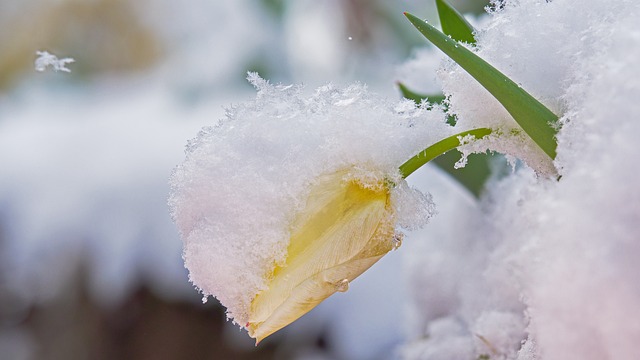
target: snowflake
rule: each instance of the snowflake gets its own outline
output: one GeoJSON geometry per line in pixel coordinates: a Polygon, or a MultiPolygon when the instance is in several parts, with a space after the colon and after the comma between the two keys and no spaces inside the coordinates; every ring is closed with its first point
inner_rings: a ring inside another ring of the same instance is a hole
{"type": "Polygon", "coordinates": [[[46,70],[49,65],[56,71],[71,72],[67,67],[66,69],[66,64],[75,62],[75,59],[69,58],[58,59],[58,57],[46,51],[37,51],[36,53],[38,56],[34,63],[36,71],[42,72],[46,70]]]}

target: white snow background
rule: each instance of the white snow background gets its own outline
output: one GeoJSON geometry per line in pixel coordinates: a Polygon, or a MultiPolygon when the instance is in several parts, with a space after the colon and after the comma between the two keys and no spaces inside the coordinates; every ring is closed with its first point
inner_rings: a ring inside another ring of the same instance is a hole
{"type": "MultiPolygon", "coordinates": [[[[633,1],[512,1],[502,10],[492,15],[490,22],[478,33],[478,53],[555,110],[563,114],[556,167],[562,177],[560,181],[539,177],[526,167],[492,186],[489,193],[478,205],[450,199],[451,193],[430,189],[442,215],[413,237],[423,241],[407,241],[415,250],[409,251],[408,269],[413,292],[412,341],[401,350],[405,359],[467,359],[486,354],[492,359],[640,359],[640,269],[637,259],[640,254],[640,172],[636,167],[640,153],[636,139],[640,126],[640,70],[636,65],[640,56],[640,32],[637,27],[640,4],[633,1]]],[[[451,94],[451,106],[461,119],[478,124],[499,118],[502,110],[456,66],[449,63],[439,72],[444,90],[451,94]]]]}
{"type": "MultiPolygon", "coordinates": [[[[83,47],[51,49],[45,43],[28,50],[33,57],[23,64],[32,71],[11,90],[0,94],[0,301],[0,358],[29,359],[38,346],[33,335],[19,325],[24,320],[31,305],[44,304],[61,298],[82,271],[94,301],[107,308],[116,307],[141,283],[165,299],[199,302],[201,297],[189,282],[182,258],[182,246],[166,204],[169,193],[168,179],[173,168],[183,159],[185,145],[203,126],[215,124],[231,105],[253,98],[256,92],[245,79],[248,67],[258,56],[276,79],[317,84],[346,83],[357,77],[385,84],[381,91],[397,96],[389,75],[403,56],[383,44],[362,52],[336,22],[342,17],[342,4],[335,2],[298,1],[286,9],[281,25],[253,1],[216,2],[192,1],[189,6],[151,1],[136,2],[140,17],[166,45],[166,57],[151,69],[135,73],[110,73],[88,78],[82,72],[83,47]],[[58,55],[77,58],[69,67],[72,73],[35,72],[33,53],[44,48],[58,55]],[[310,42],[334,50],[309,56],[305,47],[310,42]],[[369,70],[354,66],[369,63],[369,70]]],[[[372,283],[353,290],[338,303],[330,302],[293,326],[280,340],[296,343],[297,339],[328,331],[337,356],[371,358],[374,354],[389,353],[402,341],[402,320],[395,312],[402,297],[396,281],[388,281],[380,296],[374,277],[372,283]],[[364,335],[361,328],[350,327],[357,318],[367,317],[371,336],[364,335]],[[369,345],[369,339],[377,339],[376,346],[369,345]],[[391,311],[378,311],[386,305],[391,311]],[[359,298],[378,301],[353,301],[359,298]]],[[[3,51],[15,50],[7,39],[16,31],[10,25],[23,14],[36,14],[67,2],[33,0],[21,2],[0,2],[0,26],[3,51]]],[[[236,346],[253,348],[253,342],[229,322],[227,336],[236,346]]],[[[379,276],[386,277],[385,268],[395,269],[398,278],[401,269],[398,256],[380,264],[379,276]]],[[[45,24],[37,24],[38,29],[47,29],[45,24]]]]}
{"type": "MultiPolygon", "coordinates": [[[[432,194],[439,212],[423,230],[408,234],[400,251],[387,256],[355,282],[348,293],[331,298],[280,336],[295,337],[297,332],[330,326],[339,358],[387,358],[391,352],[405,359],[476,359],[485,353],[492,359],[639,359],[640,327],[640,171],[635,167],[640,155],[635,139],[640,130],[640,32],[636,25],[640,10],[636,1],[512,0],[479,27],[478,53],[563,116],[556,165],[561,181],[537,176],[525,166],[512,175],[491,184],[487,195],[478,203],[435,168],[424,168],[410,177],[409,183],[432,194]]],[[[219,56],[244,54],[231,45],[250,39],[282,50],[296,41],[271,44],[272,38],[259,36],[273,29],[256,14],[252,33],[207,28],[212,22],[194,5],[194,21],[177,30],[164,29],[185,47],[153,73],[125,82],[113,92],[113,80],[95,85],[89,91],[55,87],[55,77],[41,88],[35,75],[15,93],[0,97],[0,259],[3,284],[22,297],[25,303],[43,301],[60,289],[78,257],[89,264],[95,298],[108,304],[124,296],[134,281],[148,281],[166,296],[183,296],[192,291],[182,267],[181,246],[166,209],[167,180],[172,168],[182,160],[184,144],[204,125],[212,125],[224,115],[222,107],[254,97],[244,89],[232,94],[216,90],[216,82],[229,86],[232,72],[242,73],[242,60],[219,56]],[[205,92],[199,103],[186,105],[178,88],[205,92]],[[197,32],[201,40],[182,41],[197,32]],[[163,82],[150,81],[162,73],[163,82]]],[[[463,124],[482,126],[506,118],[494,101],[456,66],[446,61],[438,70],[437,52],[425,51],[410,66],[435,73],[451,98],[451,107],[463,124]]],[[[325,78],[297,76],[290,82],[342,82],[338,55],[335,67],[319,62],[325,78]]],[[[305,75],[314,58],[298,54],[297,73],[305,75]]],[[[246,16],[251,8],[246,1],[230,6],[246,16]]],[[[334,39],[336,50],[347,45],[334,39]]]]}

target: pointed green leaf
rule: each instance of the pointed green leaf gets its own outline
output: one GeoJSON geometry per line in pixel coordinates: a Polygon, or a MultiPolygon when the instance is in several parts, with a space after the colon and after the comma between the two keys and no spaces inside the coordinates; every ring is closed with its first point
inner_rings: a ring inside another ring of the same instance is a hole
{"type": "Polygon", "coordinates": [[[454,40],[471,44],[475,44],[474,29],[460,13],[445,0],[436,0],[436,4],[443,33],[450,36],[454,40]]]}
{"type": "Polygon", "coordinates": [[[442,94],[428,95],[415,92],[409,88],[401,82],[397,82],[398,87],[403,97],[412,100],[417,104],[419,104],[425,99],[432,103],[441,103],[446,97],[442,94]]]}
{"type": "Polygon", "coordinates": [[[430,41],[463,68],[494,96],[505,108],[522,128],[544,152],[553,159],[556,155],[557,144],[555,140],[556,128],[558,117],[546,107],[506,76],[475,54],[454,40],[420,19],[408,13],[404,14],[414,26],[430,41]]]}

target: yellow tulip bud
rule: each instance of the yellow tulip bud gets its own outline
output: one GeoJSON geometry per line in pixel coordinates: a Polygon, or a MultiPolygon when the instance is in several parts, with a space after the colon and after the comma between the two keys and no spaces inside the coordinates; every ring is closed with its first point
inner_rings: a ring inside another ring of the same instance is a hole
{"type": "Polygon", "coordinates": [[[370,267],[389,251],[397,247],[399,241],[395,237],[395,218],[390,202],[390,187],[383,179],[372,184],[350,177],[346,170],[322,176],[312,188],[304,209],[297,216],[293,224],[285,262],[276,266],[268,278],[268,288],[258,293],[252,302],[247,327],[250,336],[258,342],[296,320],[334,293],[346,291],[350,282],[370,267]]]}

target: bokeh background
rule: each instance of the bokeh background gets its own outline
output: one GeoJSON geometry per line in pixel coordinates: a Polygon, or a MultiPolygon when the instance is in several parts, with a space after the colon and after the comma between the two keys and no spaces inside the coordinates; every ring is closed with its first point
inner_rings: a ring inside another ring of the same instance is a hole
{"type": "MultiPolygon", "coordinates": [[[[166,2],[154,0],[0,0],[0,359],[387,359],[405,338],[402,302],[407,289],[402,279],[402,257],[390,255],[356,282],[348,294],[332,298],[299,321],[255,348],[251,339],[225,318],[224,310],[215,300],[204,304],[189,282],[182,261],[180,240],[167,211],[168,179],[173,167],[182,160],[184,147],[200,128],[224,117],[225,107],[251,99],[255,93],[245,79],[247,71],[255,71],[272,82],[303,83],[309,88],[329,82],[340,84],[361,81],[378,93],[399,98],[395,84],[398,65],[410,58],[415,49],[427,45],[401,14],[406,10],[436,22],[433,1],[371,0],[258,0],[166,2]],[[33,68],[36,50],[74,58],[70,73],[37,72],[33,68]]],[[[488,2],[480,0],[450,1],[463,13],[480,14],[488,2]]],[[[436,85],[423,82],[426,89],[436,85]]]]}

